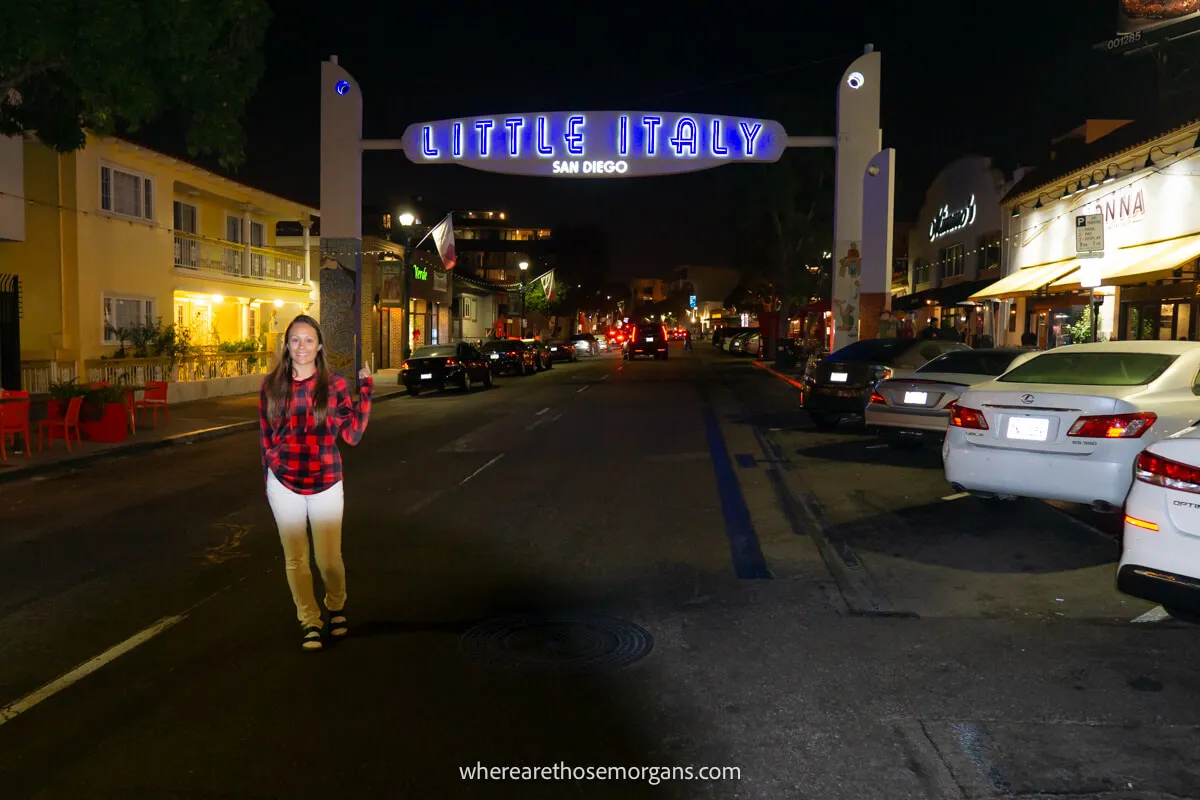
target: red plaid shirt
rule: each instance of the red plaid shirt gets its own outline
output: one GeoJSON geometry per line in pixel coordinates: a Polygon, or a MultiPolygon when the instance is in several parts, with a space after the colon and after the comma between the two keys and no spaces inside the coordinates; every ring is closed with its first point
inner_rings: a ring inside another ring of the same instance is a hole
{"type": "Polygon", "coordinates": [[[265,381],[260,393],[260,424],[263,474],[265,480],[270,470],[287,489],[300,494],[315,494],[326,490],[342,480],[342,463],[337,444],[338,436],[351,445],[357,445],[367,427],[374,383],[369,377],[361,384],[358,404],[354,402],[348,381],[340,375],[332,374],[329,380],[329,406],[324,425],[316,426],[312,410],[312,392],[315,381],[315,374],[306,379],[293,381],[293,395],[290,410],[277,431],[268,419],[265,381]]]}

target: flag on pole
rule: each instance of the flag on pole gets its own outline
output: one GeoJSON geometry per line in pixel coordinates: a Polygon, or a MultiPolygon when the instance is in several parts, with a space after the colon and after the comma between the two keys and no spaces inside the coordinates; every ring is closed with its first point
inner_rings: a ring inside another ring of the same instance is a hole
{"type": "Polygon", "coordinates": [[[554,271],[550,270],[540,278],[543,292],[548,302],[555,302],[556,296],[556,288],[554,278],[554,271]]]}
{"type": "Polygon", "coordinates": [[[447,214],[446,218],[441,221],[431,232],[436,244],[439,255],[446,270],[452,270],[456,262],[456,256],[454,235],[452,223],[452,214],[447,214]]]}

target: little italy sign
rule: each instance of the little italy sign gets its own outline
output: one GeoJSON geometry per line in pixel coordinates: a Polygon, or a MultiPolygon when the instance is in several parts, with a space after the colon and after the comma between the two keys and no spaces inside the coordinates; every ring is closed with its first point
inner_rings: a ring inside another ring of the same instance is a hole
{"type": "Polygon", "coordinates": [[[509,174],[584,177],[625,177],[683,173],[718,167],[732,162],[770,163],[778,160],[787,144],[787,134],[779,123],[768,120],[699,114],[633,111],[555,112],[496,115],[410,124],[402,138],[405,155],[415,163],[454,163],[481,170],[509,174]]]}

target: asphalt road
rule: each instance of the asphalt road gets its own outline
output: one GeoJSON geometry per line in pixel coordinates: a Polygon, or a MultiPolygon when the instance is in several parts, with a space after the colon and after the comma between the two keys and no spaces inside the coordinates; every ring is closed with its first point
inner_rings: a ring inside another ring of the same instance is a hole
{"type": "Polygon", "coordinates": [[[77,472],[0,488],[0,798],[599,797],[748,798],[1200,797],[1197,629],[1172,621],[1134,623],[1149,606],[1117,594],[1111,585],[1119,546],[1101,521],[1031,502],[994,506],[951,496],[935,452],[896,453],[852,428],[825,434],[809,426],[789,385],[699,342],[690,356],[675,347],[666,363],[599,357],[474,392],[408,397],[377,406],[361,445],[345,449],[349,639],[318,654],[303,653],[260,474],[256,436],[247,434],[99,464],[77,472]],[[546,767],[551,777],[464,779],[463,768],[546,767]],[[600,768],[643,768],[633,779],[600,768]],[[727,773],[715,780],[695,773],[714,766],[727,773]],[[650,768],[676,770],[664,781],[650,768]]]}

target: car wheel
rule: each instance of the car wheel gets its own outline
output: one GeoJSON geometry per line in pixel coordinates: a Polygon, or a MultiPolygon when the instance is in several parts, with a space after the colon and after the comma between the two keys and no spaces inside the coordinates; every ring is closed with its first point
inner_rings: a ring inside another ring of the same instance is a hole
{"type": "Polygon", "coordinates": [[[809,413],[810,418],[816,427],[827,430],[836,428],[839,421],[839,417],[835,415],[831,415],[819,412],[810,412],[809,413]]]}
{"type": "Polygon", "coordinates": [[[472,384],[471,379],[467,371],[464,370],[462,376],[461,384],[461,388],[463,392],[470,392],[472,388],[472,384]]]}
{"type": "Polygon", "coordinates": [[[493,374],[490,370],[485,374],[485,378],[483,384],[485,389],[491,389],[494,385],[494,381],[493,374]]]}
{"type": "Polygon", "coordinates": [[[409,387],[408,391],[412,396],[416,397],[420,395],[422,391],[420,387],[409,387]]]}

